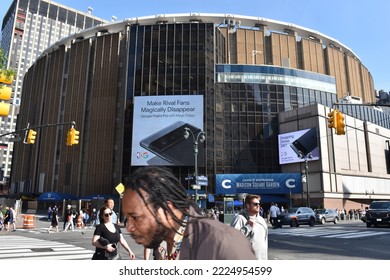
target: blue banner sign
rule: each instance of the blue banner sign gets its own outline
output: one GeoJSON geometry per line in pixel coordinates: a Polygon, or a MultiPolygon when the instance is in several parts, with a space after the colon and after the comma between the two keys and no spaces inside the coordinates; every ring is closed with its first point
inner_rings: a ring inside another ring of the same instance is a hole
{"type": "Polygon", "coordinates": [[[234,194],[238,193],[261,194],[281,194],[298,193],[302,193],[301,174],[299,173],[274,173],[270,174],[216,174],[216,194],[234,194]]]}

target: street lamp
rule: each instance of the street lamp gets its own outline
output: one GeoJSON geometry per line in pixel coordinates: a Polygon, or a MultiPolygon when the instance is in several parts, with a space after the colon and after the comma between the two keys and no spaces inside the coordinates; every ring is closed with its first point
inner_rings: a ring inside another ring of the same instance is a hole
{"type": "Polygon", "coordinates": [[[205,141],[206,139],[205,132],[201,130],[195,135],[194,134],[190,128],[186,127],[184,129],[184,139],[188,139],[190,135],[192,136],[193,140],[193,150],[194,156],[195,170],[194,174],[195,180],[195,185],[193,185],[193,189],[195,190],[195,203],[197,203],[198,198],[197,193],[197,189],[200,187],[197,185],[198,175],[198,145],[199,141],[201,143],[205,141]]]}
{"type": "Polygon", "coordinates": [[[309,153],[305,155],[301,152],[299,152],[299,156],[305,161],[305,177],[306,181],[307,195],[307,207],[310,207],[310,199],[309,186],[308,169],[308,160],[313,158],[312,155],[312,153],[309,153]]]}
{"type": "Polygon", "coordinates": [[[258,53],[260,53],[261,55],[262,51],[254,50],[252,50],[252,64],[255,64],[255,55],[258,53]]]}

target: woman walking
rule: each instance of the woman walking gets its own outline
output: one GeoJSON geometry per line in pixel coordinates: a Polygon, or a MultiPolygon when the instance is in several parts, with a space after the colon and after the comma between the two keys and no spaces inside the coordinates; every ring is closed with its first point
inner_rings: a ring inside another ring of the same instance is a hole
{"type": "Polygon", "coordinates": [[[95,260],[115,260],[120,258],[118,247],[118,241],[128,253],[130,260],[136,259],[134,254],[128,245],[121,232],[119,225],[112,223],[112,211],[110,208],[103,206],[99,212],[99,216],[100,224],[96,226],[96,228],[92,240],[92,245],[96,247],[95,253],[92,259],[95,260]]]}
{"type": "Polygon", "coordinates": [[[59,232],[58,225],[58,215],[57,210],[55,210],[52,212],[51,221],[51,225],[49,229],[48,228],[48,232],[49,234],[51,230],[54,226],[56,229],[57,234],[59,232]]]}

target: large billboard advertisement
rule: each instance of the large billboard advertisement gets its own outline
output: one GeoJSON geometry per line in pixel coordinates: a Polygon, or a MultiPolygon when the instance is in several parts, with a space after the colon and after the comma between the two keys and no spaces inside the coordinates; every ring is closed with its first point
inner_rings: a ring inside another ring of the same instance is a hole
{"type": "Polygon", "coordinates": [[[291,163],[302,162],[305,160],[305,156],[311,160],[319,160],[319,150],[317,136],[317,130],[318,129],[314,128],[307,129],[283,134],[278,135],[279,145],[279,164],[287,164],[291,163]]]}
{"type": "Polygon", "coordinates": [[[235,194],[239,193],[258,194],[280,194],[295,193],[302,193],[301,174],[299,173],[265,173],[263,174],[216,174],[216,194],[235,194]]]}
{"type": "MultiPolygon", "coordinates": [[[[134,98],[134,114],[131,165],[135,166],[158,165],[194,166],[194,140],[203,129],[203,95],[169,95],[167,96],[139,96],[134,98]],[[187,139],[184,137],[185,129],[191,132],[187,139]]],[[[204,143],[198,142],[198,162],[199,166],[203,166],[204,143]]]]}

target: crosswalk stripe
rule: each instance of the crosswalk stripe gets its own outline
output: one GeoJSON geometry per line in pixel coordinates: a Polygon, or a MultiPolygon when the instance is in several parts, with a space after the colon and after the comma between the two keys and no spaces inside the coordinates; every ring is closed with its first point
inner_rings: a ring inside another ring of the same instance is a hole
{"type": "MultiPolygon", "coordinates": [[[[330,231],[326,230],[327,231],[322,231],[312,230],[314,231],[306,232],[306,233],[302,231],[303,232],[298,233],[298,235],[311,236],[326,236],[330,234],[334,234],[335,232],[330,231]]],[[[336,231],[339,233],[343,233],[343,231],[336,231]]]]}
{"type": "Polygon", "coordinates": [[[346,239],[353,238],[359,238],[364,237],[381,235],[390,234],[390,232],[384,231],[369,231],[347,230],[335,229],[313,228],[287,228],[285,229],[278,229],[269,231],[270,234],[281,235],[301,236],[312,237],[335,238],[342,238],[346,239]]]}
{"type": "Polygon", "coordinates": [[[46,259],[65,260],[69,259],[72,260],[91,259],[94,251],[68,244],[55,241],[51,241],[19,236],[0,236],[0,259],[10,259],[14,258],[33,259],[48,260],[46,259]]]}
{"type": "Polygon", "coordinates": [[[341,234],[337,235],[333,235],[325,236],[325,238],[345,238],[343,239],[350,238],[355,238],[373,236],[377,235],[390,234],[386,232],[371,232],[365,231],[363,232],[357,232],[341,234]]]}

